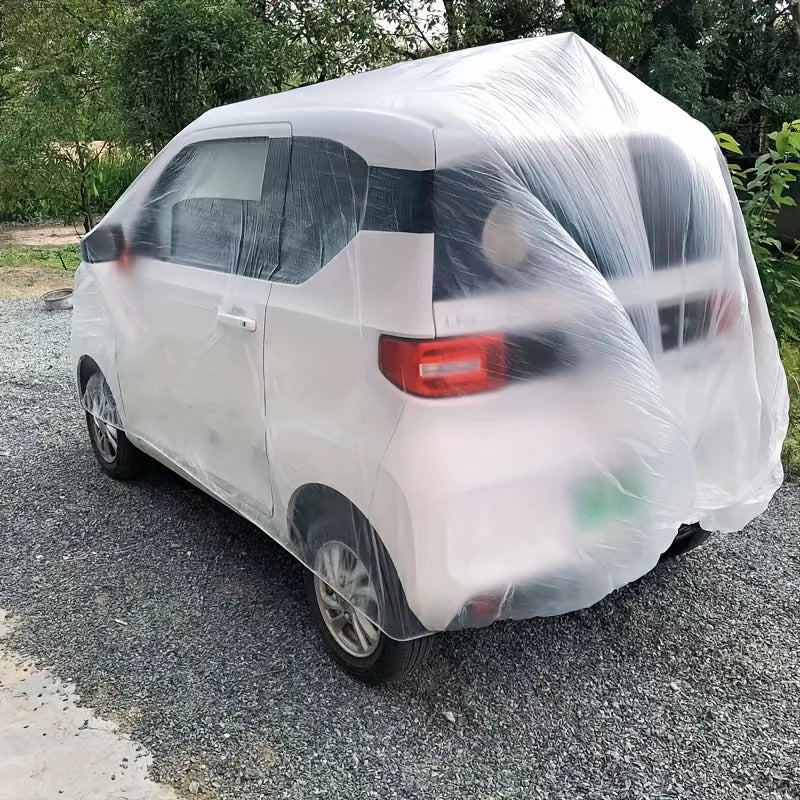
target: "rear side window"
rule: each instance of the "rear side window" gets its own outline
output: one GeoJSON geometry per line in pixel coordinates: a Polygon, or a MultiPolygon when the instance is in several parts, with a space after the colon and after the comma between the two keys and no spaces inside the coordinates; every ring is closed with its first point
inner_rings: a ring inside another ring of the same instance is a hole
{"type": "MultiPolygon", "coordinates": [[[[720,257],[725,251],[727,201],[720,202],[713,187],[682,150],[658,134],[641,134],[604,140],[601,146],[591,139],[571,143],[574,162],[582,165],[580,171],[564,171],[565,145],[560,141],[539,141],[529,153],[520,148],[496,155],[494,159],[435,171],[436,224],[434,282],[434,301],[501,289],[535,280],[539,270],[552,270],[555,265],[538,260],[535,248],[511,271],[487,254],[488,221],[521,201],[522,213],[542,207],[562,229],[564,241],[576,244],[607,280],[630,274],[633,254],[628,243],[617,234],[619,220],[641,221],[653,270],[669,269],[720,257]],[[615,208],[605,208],[594,203],[592,185],[606,185],[609,180],[617,180],[624,189],[615,208]]],[[[522,229],[522,234],[534,240],[537,231],[522,229]]]]}
{"type": "Polygon", "coordinates": [[[418,171],[394,168],[371,166],[369,173],[369,186],[363,228],[369,230],[392,232],[423,233],[432,233],[434,221],[434,170],[418,171]]]}
{"type": "Polygon", "coordinates": [[[493,170],[482,164],[436,170],[435,176],[435,221],[433,295],[435,301],[503,287],[506,277],[487,258],[482,245],[483,231],[490,214],[502,196],[502,187],[493,170]]]}
{"type": "Polygon", "coordinates": [[[292,140],[286,191],[283,229],[281,234],[280,265],[272,277],[276,281],[294,284],[303,283],[316,273],[354,238],[361,224],[366,195],[369,168],[363,158],[345,146],[332,140],[310,137],[294,137],[292,140]]]}

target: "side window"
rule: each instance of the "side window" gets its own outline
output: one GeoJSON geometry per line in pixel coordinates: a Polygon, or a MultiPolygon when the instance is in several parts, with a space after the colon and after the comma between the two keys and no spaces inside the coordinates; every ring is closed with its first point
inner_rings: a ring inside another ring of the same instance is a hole
{"type": "Polygon", "coordinates": [[[419,171],[375,166],[369,166],[369,184],[363,229],[389,232],[434,233],[434,170],[419,171]]]}
{"type": "MultiPolygon", "coordinates": [[[[268,139],[263,137],[203,141],[189,145],[177,155],[164,171],[143,207],[134,235],[134,246],[137,252],[161,259],[219,271],[251,275],[256,274],[262,267],[260,260],[270,249],[262,247],[262,233],[279,224],[280,211],[276,220],[267,220],[266,206],[262,201],[262,191],[269,187],[271,176],[267,176],[268,139]]],[[[278,244],[275,229],[273,250],[278,244]]],[[[278,190],[282,193],[283,177],[278,190]]]]}
{"type": "Polygon", "coordinates": [[[329,139],[303,136],[290,138],[249,137],[202,141],[188,145],[167,165],[142,207],[130,240],[136,252],[160,260],[291,284],[301,284],[318,272],[354,238],[360,229],[393,232],[429,233],[433,231],[433,172],[368,166],[363,158],[343,144],[329,139]]]}
{"type": "Polygon", "coordinates": [[[299,285],[315,274],[354,238],[361,224],[364,211],[369,167],[362,158],[344,145],[327,139],[308,137],[294,137],[291,141],[286,193],[284,221],[280,249],[280,266],[271,276],[271,280],[299,285]]]}

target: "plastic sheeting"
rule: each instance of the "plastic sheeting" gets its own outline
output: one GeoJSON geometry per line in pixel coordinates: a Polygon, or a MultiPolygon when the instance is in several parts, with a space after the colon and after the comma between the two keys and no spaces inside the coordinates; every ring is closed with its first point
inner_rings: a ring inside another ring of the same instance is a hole
{"type": "MultiPolygon", "coordinates": [[[[355,647],[378,627],[395,637],[583,608],[651,569],[684,522],[735,532],[762,512],[782,480],[780,451],[787,425],[787,387],[744,225],[721,154],[708,130],[573,34],[452,53],[213,110],[175,137],[84,243],[85,262],[78,271],[73,336],[76,369],[86,355],[103,372],[120,416],[106,421],[269,532],[361,612],[346,618],[322,586],[320,608],[355,647]]],[[[85,394],[84,406],[93,413],[104,404],[85,394]]]]}

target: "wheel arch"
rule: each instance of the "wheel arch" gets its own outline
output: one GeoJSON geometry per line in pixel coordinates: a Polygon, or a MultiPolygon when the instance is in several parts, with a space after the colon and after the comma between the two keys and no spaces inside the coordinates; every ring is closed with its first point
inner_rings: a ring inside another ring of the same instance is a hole
{"type": "Polygon", "coordinates": [[[387,558],[392,568],[388,573],[397,584],[392,591],[396,599],[394,605],[393,612],[396,616],[397,629],[389,634],[399,638],[410,638],[427,632],[408,606],[402,577],[398,572],[396,564],[378,532],[362,509],[355,503],[339,491],[327,485],[319,483],[307,483],[294,490],[287,508],[287,524],[290,547],[300,560],[308,567],[310,558],[305,546],[305,532],[315,516],[329,513],[344,521],[345,524],[363,524],[369,527],[383,553],[378,559],[387,558]]]}
{"type": "Polygon", "coordinates": [[[110,391],[116,409],[117,419],[111,422],[121,429],[126,430],[126,419],[122,403],[121,390],[113,363],[105,370],[104,363],[88,353],[84,353],[77,358],[75,369],[76,388],[77,388],[80,405],[86,410],[85,395],[88,382],[92,375],[98,373],[102,376],[110,391]]]}
{"type": "Polygon", "coordinates": [[[77,384],[80,398],[83,398],[87,383],[92,374],[99,372],[105,376],[97,362],[90,355],[84,355],[79,358],[77,368],[77,384]]]}
{"type": "Polygon", "coordinates": [[[325,512],[344,517],[356,513],[368,524],[370,524],[366,514],[350,499],[339,491],[327,485],[320,483],[307,483],[300,486],[293,492],[287,508],[287,528],[289,535],[289,539],[293,546],[300,547],[303,533],[307,528],[313,516],[325,512]]]}

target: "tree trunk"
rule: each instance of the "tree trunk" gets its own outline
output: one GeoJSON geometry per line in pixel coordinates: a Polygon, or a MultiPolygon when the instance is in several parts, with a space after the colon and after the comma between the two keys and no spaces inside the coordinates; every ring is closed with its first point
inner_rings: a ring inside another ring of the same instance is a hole
{"type": "Polygon", "coordinates": [[[800,0],[793,0],[790,2],[789,9],[793,27],[798,43],[798,47],[800,47],[800,0]]]}
{"type": "Polygon", "coordinates": [[[85,233],[88,233],[94,226],[89,195],[86,183],[85,176],[82,176],[80,185],[81,208],[83,215],[83,222],[85,233]]]}
{"type": "Polygon", "coordinates": [[[455,6],[455,0],[443,0],[445,15],[445,19],[447,30],[447,40],[448,50],[454,50],[458,48],[459,42],[459,34],[458,17],[455,6]]]}

